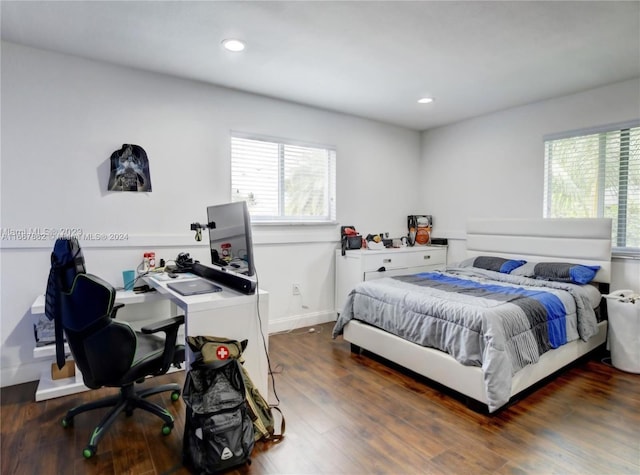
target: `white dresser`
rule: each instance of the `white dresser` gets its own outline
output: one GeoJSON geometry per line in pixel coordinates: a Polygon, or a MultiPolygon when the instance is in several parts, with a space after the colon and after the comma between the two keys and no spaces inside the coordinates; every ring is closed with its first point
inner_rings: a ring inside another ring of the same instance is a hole
{"type": "Polygon", "coordinates": [[[447,246],[420,246],[374,250],[363,249],[357,250],[347,250],[343,257],[340,250],[336,251],[335,303],[337,312],[341,311],[349,292],[360,282],[385,277],[418,273],[446,268],[447,256],[447,246]]]}

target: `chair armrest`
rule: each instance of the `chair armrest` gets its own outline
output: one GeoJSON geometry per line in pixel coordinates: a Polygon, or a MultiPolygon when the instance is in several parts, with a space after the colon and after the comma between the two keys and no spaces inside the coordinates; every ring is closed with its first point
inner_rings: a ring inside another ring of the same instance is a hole
{"type": "Polygon", "coordinates": [[[173,317],[150,324],[145,326],[141,329],[142,333],[148,334],[152,334],[161,331],[167,331],[174,327],[179,327],[179,325],[184,324],[185,318],[183,314],[179,316],[173,317]]]}
{"type": "Polygon", "coordinates": [[[122,303],[118,303],[120,304],[114,304],[111,311],[110,316],[110,318],[115,319],[118,311],[126,305],[122,303]]]}
{"type": "Polygon", "coordinates": [[[184,324],[185,316],[181,315],[163,320],[147,325],[141,329],[142,333],[147,334],[157,333],[161,331],[165,333],[165,344],[163,352],[163,362],[162,367],[156,375],[162,374],[166,373],[172,364],[180,368],[180,363],[184,362],[184,345],[177,346],[177,336],[180,325],[184,324]],[[178,355],[180,360],[176,361],[178,355]],[[176,354],[177,349],[180,353],[176,354]]]}

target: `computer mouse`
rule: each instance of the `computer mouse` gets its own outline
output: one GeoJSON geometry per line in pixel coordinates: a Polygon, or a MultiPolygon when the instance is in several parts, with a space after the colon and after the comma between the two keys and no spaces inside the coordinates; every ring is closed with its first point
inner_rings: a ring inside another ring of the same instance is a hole
{"type": "Polygon", "coordinates": [[[177,278],[179,274],[171,272],[167,275],[171,278],[177,278]]]}

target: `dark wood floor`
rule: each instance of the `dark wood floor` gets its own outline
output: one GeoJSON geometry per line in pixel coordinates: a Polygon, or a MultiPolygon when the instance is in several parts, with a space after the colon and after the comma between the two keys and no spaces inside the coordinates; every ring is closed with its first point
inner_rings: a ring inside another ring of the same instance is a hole
{"type": "MultiPolygon", "coordinates": [[[[232,473],[267,474],[409,474],[419,473],[452,474],[640,474],[640,376],[619,371],[595,358],[579,363],[522,400],[491,417],[469,409],[461,399],[370,357],[351,355],[347,342],[331,339],[331,324],[319,325],[312,334],[304,330],[270,336],[271,359],[277,391],[287,423],[286,438],[277,445],[256,444],[252,465],[232,473]]],[[[59,423],[67,408],[112,392],[108,390],[91,391],[38,403],[33,402],[35,382],[1,389],[1,474],[188,474],[181,464],[181,449],[185,410],[183,400],[171,404],[168,394],[153,397],[168,406],[176,418],[176,427],[169,436],[161,435],[161,421],[139,410],[130,418],[121,416],[103,439],[94,458],[86,460],[81,456],[90,432],[100,417],[100,412],[78,416],[72,429],[63,429],[59,423]]],[[[183,373],[174,373],[154,380],[183,382],[183,373]]]]}

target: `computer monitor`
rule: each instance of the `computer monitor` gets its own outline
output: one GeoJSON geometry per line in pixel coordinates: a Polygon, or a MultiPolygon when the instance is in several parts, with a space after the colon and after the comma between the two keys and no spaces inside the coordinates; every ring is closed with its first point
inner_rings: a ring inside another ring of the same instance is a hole
{"type": "Polygon", "coordinates": [[[250,217],[245,201],[209,206],[207,210],[208,223],[215,223],[215,227],[209,229],[211,260],[212,264],[233,272],[247,276],[253,276],[255,272],[250,217]]]}

